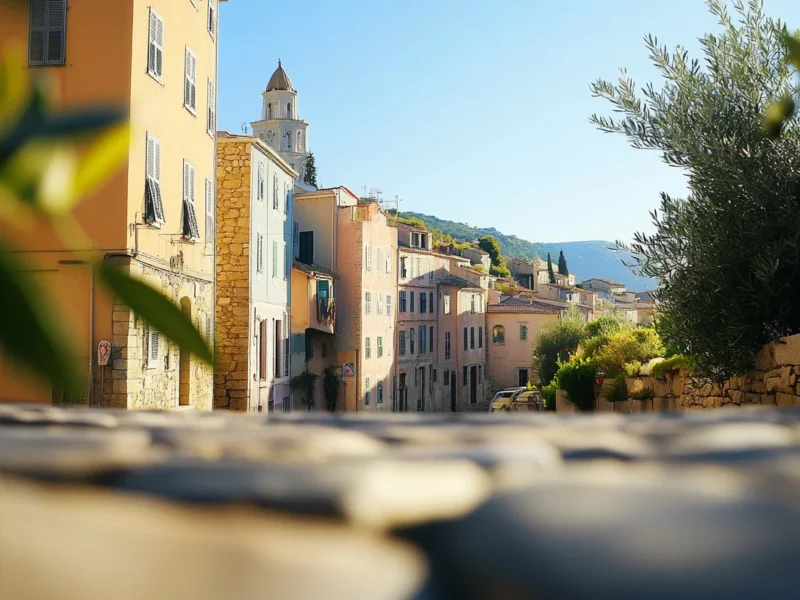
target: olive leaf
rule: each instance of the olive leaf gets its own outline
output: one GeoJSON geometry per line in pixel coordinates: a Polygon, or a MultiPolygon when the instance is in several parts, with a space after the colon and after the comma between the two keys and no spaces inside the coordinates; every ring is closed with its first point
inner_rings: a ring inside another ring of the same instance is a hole
{"type": "Polygon", "coordinates": [[[765,113],[763,125],[764,132],[768,137],[773,138],[779,137],[785,123],[789,119],[794,115],[796,107],[794,100],[791,96],[786,96],[781,100],[770,105],[765,113]]]}
{"type": "Polygon", "coordinates": [[[212,354],[202,335],[196,329],[189,318],[173,303],[159,292],[145,283],[132,277],[117,266],[104,261],[99,268],[100,277],[107,287],[114,293],[138,315],[170,340],[180,346],[182,350],[187,350],[208,364],[212,363],[212,354]]]}
{"type": "Polygon", "coordinates": [[[800,71],[800,40],[788,33],[783,36],[783,42],[786,47],[787,53],[786,59],[800,71]]]}
{"type": "Polygon", "coordinates": [[[80,199],[93,191],[108,180],[110,174],[114,173],[128,156],[130,140],[130,127],[127,122],[110,128],[101,134],[99,138],[79,160],[77,164],[70,196],[67,205],[59,207],[59,211],[70,207],[80,199]]]}
{"type": "Polygon", "coordinates": [[[0,344],[5,350],[7,355],[28,368],[34,373],[49,380],[55,387],[66,390],[75,390],[81,387],[75,368],[69,357],[77,355],[71,350],[68,340],[52,316],[56,313],[49,307],[41,294],[37,294],[21,275],[24,268],[4,246],[0,245],[0,314],[4,315],[3,325],[0,329],[0,344]]]}

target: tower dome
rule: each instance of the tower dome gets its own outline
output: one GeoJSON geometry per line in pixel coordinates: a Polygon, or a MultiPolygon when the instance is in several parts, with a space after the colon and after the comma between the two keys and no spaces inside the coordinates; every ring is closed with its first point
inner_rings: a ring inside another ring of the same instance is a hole
{"type": "Polygon", "coordinates": [[[277,68],[270,78],[265,91],[267,92],[279,90],[284,91],[295,91],[288,75],[281,65],[281,61],[279,59],[277,68]]]}

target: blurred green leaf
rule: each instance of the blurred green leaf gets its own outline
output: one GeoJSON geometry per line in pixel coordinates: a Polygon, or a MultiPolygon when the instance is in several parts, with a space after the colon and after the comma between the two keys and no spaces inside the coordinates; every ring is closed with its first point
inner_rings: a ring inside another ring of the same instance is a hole
{"type": "Polygon", "coordinates": [[[126,123],[111,128],[103,134],[81,158],[77,164],[69,207],[79,199],[91,193],[111,176],[128,156],[130,140],[130,126],[126,123]]]}
{"type": "Polygon", "coordinates": [[[766,135],[771,138],[778,138],[786,121],[794,115],[796,106],[794,101],[789,95],[781,100],[770,105],[766,111],[763,124],[763,128],[766,135]]]}
{"type": "Polygon", "coordinates": [[[23,54],[21,49],[14,47],[4,50],[0,55],[0,127],[5,127],[22,112],[28,87],[28,83],[23,70],[23,54]]]}
{"type": "Polygon", "coordinates": [[[787,60],[799,70],[800,70],[800,40],[788,33],[784,35],[783,40],[787,50],[787,60]]]}
{"type": "Polygon", "coordinates": [[[138,279],[133,278],[121,269],[106,262],[100,266],[100,276],[110,290],[114,293],[137,314],[170,340],[180,346],[182,350],[187,350],[208,364],[212,363],[212,354],[203,337],[194,326],[189,318],[173,303],[159,292],[138,279]]]}
{"type": "Polygon", "coordinates": [[[68,342],[52,317],[55,313],[45,305],[42,296],[31,289],[21,275],[22,265],[18,264],[6,247],[0,246],[0,314],[4,315],[2,327],[0,327],[0,345],[6,350],[6,354],[17,362],[26,366],[35,373],[49,380],[55,387],[66,390],[78,390],[81,384],[69,358],[75,354],[69,351],[68,342]]]}

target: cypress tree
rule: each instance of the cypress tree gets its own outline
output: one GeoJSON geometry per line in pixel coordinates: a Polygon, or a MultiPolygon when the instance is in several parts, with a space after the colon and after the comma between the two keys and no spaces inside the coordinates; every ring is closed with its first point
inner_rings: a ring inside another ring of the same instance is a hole
{"type": "Polygon", "coordinates": [[[552,261],[550,253],[548,253],[548,259],[547,261],[548,265],[548,269],[549,281],[551,284],[555,284],[556,280],[553,268],[552,261]]]}
{"type": "Polygon", "coordinates": [[[315,162],[315,158],[313,153],[311,153],[306,163],[304,178],[304,182],[317,188],[317,176],[315,162]]]}
{"type": "Polygon", "coordinates": [[[562,249],[559,254],[558,265],[558,273],[562,275],[568,276],[569,273],[566,260],[562,249]]]}

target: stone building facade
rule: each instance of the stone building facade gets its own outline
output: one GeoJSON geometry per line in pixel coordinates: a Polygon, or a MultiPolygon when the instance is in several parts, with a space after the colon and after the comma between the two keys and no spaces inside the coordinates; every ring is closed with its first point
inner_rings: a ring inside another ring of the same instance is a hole
{"type": "Polygon", "coordinates": [[[289,337],[290,333],[291,241],[290,237],[293,206],[293,186],[296,173],[270,148],[258,139],[250,136],[235,136],[221,131],[218,142],[218,201],[216,335],[218,356],[214,389],[214,408],[253,412],[277,410],[287,412],[291,410],[289,337]]]}

